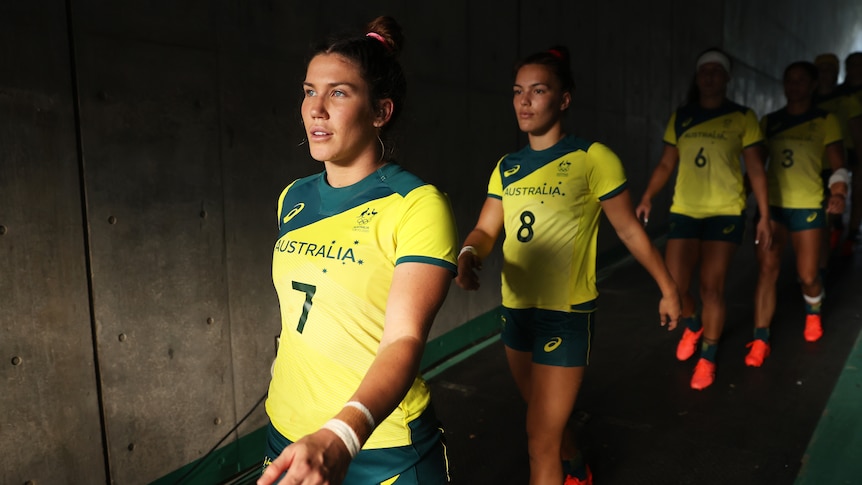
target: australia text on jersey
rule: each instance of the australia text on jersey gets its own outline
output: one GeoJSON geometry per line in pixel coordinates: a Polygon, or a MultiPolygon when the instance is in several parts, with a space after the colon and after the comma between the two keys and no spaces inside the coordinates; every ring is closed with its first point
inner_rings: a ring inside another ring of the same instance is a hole
{"type": "Polygon", "coordinates": [[[539,195],[562,196],[566,195],[561,192],[560,188],[556,186],[549,187],[546,183],[540,186],[534,186],[520,187],[509,185],[504,192],[506,196],[530,196],[539,195]]]}
{"type": "Polygon", "coordinates": [[[781,135],[777,135],[772,138],[772,141],[779,141],[777,140],[785,141],[808,142],[815,142],[819,141],[812,135],[809,134],[803,135],[783,134],[781,135]]]}
{"type": "Polygon", "coordinates": [[[315,243],[302,241],[290,240],[282,238],[277,241],[274,249],[283,253],[293,254],[343,261],[357,262],[353,248],[340,245],[334,241],[330,244],[315,243]]]}
{"type": "Polygon", "coordinates": [[[706,138],[722,140],[726,140],[727,137],[724,131],[688,131],[683,134],[681,138],[706,138]]]}

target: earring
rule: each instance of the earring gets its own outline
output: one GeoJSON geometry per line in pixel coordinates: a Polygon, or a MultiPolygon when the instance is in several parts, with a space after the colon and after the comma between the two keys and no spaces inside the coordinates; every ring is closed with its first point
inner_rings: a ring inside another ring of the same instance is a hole
{"type": "Polygon", "coordinates": [[[381,146],[381,152],[380,159],[377,161],[379,162],[383,161],[385,155],[385,151],[386,151],[385,145],[380,136],[378,134],[378,140],[381,146]]]}

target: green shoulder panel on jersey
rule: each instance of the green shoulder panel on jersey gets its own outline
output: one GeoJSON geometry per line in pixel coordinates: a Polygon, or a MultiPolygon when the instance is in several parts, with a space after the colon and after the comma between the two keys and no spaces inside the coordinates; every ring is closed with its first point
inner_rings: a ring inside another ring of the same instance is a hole
{"type": "Polygon", "coordinates": [[[538,151],[534,150],[528,145],[518,151],[505,156],[498,165],[504,189],[509,185],[520,180],[549,163],[558,159],[569,153],[588,150],[592,143],[569,134],[550,148],[538,151]]]}
{"type": "Polygon", "coordinates": [[[771,138],[777,134],[797,126],[819,118],[826,118],[829,113],[823,109],[815,107],[804,113],[799,115],[792,115],[787,112],[785,107],[766,116],[766,125],[765,134],[767,138],[771,138]]]}
{"type": "Polygon", "coordinates": [[[320,219],[319,197],[316,190],[319,182],[323,177],[322,173],[299,179],[290,184],[282,193],[279,200],[279,238],[290,230],[310,224],[320,219]]]}
{"type": "Polygon", "coordinates": [[[738,113],[745,114],[751,109],[728,100],[726,100],[721,107],[714,109],[704,109],[698,104],[688,104],[682,107],[677,110],[674,128],[676,132],[677,139],[680,139],[685,131],[710,120],[733,113],[738,113]]]}
{"type": "Polygon", "coordinates": [[[280,211],[279,220],[280,237],[292,230],[306,226],[366,203],[396,194],[403,198],[412,191],[428,184],[396,164],[390,163],[382,167],[362,180],[348,187],[334,188],[327,183],[323,172],[297,180],[284,191],[279,202],[280,211]]]}
{"type": "Polygon", "coordinates": [[[391,188],[393,192],[398,194],[403,197],[415,189],[429,184],[417,176],[407,171],[396,163],[391,163],[384,166],[377,171],[380,177],[381,182],[385,183],[391,188]]]}

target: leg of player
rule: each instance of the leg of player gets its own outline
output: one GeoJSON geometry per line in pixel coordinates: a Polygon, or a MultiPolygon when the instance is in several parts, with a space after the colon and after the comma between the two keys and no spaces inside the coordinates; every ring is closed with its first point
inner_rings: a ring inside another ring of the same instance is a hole
{"type": "MultiPolygon", "coordinates": [[[[775,223],[772,244],[768,249],[766,245],[755,245],[755,251],[758,263],[759,272],[755,291],[754,312],[754,334],[753,339],[747,346],[750,350],[745,358],[746,365],[759,368],[770,352],[769,339],[771,322],[776,306],[776,285],[780,270],[781,256],[787,237],[787,228],[783,224],[775,223]]],[[[815,255],[815,274],[817,269],[817,259],[815,255]]]]}
{"type": "Polygon", "coordinates": [[[682,298],[682,315],[680,322],[684,327],[677,349],[677,358],[682,361],[689,359],[696,351],[697,343],[703,332],[700,319],[696,312],[696,303],[689,289],[691,281],[692,274],[700,256],[700,239],[669,239],[666,248],[666,263],[668,270],[676,283],[682,298]]]}
{"type": "Polygon", "coordinates": [[[818,264],[818,256],[820,252],[821,238],[818,229],[812,229],[791,233],[791,239],[796,255],[796,262],[801,286],[805,302],[806,316],[804,336],[807,341],[817,341],[822,335],[822,330],[820,314],[823,295],[823,287],[817,270],[818,264]]]}
{"type": "Polygon", "coordinates": [[[703,257],[700,268],[700,292],[702,304],[703,340],[701,344],[701,353],[691,383],[693,389],[701,390],[711,385],[714,381],[716,357],[718,345],[723,329],[725,320],[726,308],[724,297],[724,288],[728,266],[738,245],[724,241],[703,241],[702,246],[703,257]]]}
{"type": "MultiPolygon", "coordinates": [[[[573,446],[572,436],[565,437],[570,431],[567,425],[583,378],[585,367],[564,367],[543,365],[533,363],[533,389],[528,403],[527,422],[528,446],[531,470],[531,484],[536,485],[544,484],[557,485],[565,478],[561,451],[563,440],[567,441],[569,448],[573,446]]],[[[577,450],[569,449],[569,453],[577,454],[577,450]]],[[[564,457],[568,460],[576,456],[564,457]]],[[[588,483],[585,476],[583,483],[588,483]]]]}

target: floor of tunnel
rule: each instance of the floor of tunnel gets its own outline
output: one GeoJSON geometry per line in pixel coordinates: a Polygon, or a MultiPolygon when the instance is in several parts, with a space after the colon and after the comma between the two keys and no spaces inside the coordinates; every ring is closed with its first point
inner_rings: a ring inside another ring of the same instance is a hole
{"type": "MultiPolygon", "coordinates": [[[[771,338],[772,352],[761,368],[747,368],[743,362],[752,333],[752,301],[757,269],[750,240],[736,254],[727,281],[727,322],[720,345],[715,384],[703,391],[692,390],[688,385],[696,358],[680,363],[674,355],[681,328],[669,333],[658,325],[657,307],[659,291],[648,275],[638,264],[623,265],[600,283],[599,311],[590,364],[571,420],[598,485],[637,484],[793,484],[803,455],[862,324],[862,252],[858,248],[853,258],[834,258],[826,278],[826,296],[823,313],[824,336],[816,343],[807,343],[802,336],[804,318],[803,303],[790,253],[785,253],[771,338]]],[[[502,344],[498,341],[430,380],[435,407],[446,429],[452,477],[455,484],[527,484],[529,475],[524,424],[525,407],[509,374],[502,344]]]]}

